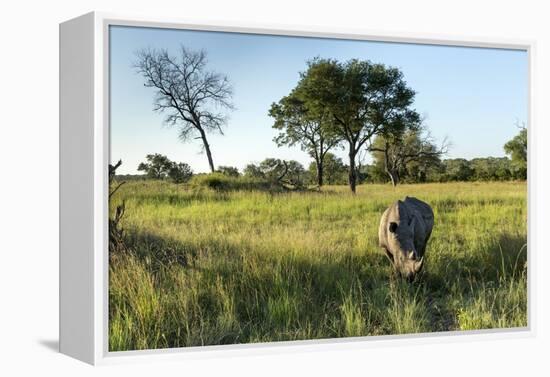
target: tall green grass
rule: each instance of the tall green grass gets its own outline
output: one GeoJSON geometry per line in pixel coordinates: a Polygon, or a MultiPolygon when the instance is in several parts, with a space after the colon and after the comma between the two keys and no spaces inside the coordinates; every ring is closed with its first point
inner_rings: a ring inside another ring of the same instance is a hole
{"type": "Polygon", "coordinates": [[[127,213],[123,221],[129,253],[111,255],[109,274],[109,346],[111,351],[255,342],[512,327],[527,326],[526,231],[526,187],[524,183],[459,183],[391,186],[381,185],[360,186],[355,197],[344,187],[328,187],[319,192],[218,191],[154,181],[135,181],[122,186],[113,199],[111,208],[124,199],[127,213]],[[437,220],[427,249],[425,270],[413,285],[395,278],[386,258],[378,248],[377,232],[380,215],[391,202],[406,195],[415,196],[431,204],[437,220]]]}

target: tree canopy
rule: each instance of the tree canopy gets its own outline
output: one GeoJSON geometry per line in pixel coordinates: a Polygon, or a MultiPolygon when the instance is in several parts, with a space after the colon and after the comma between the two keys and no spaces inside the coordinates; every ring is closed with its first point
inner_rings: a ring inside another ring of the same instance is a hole
{"type": "Polygon", "coordinates": [[[166,156],[156,153],[154,154],[148,154],[146,157],[147,162],[140,163],[137,169],[139,171],[143,171],[149,178],[158,179],[163,179],[167,177],[169,172],[172,167],[172,162],[166,156]]]}
{"type": "Polygon", "coordinates": [[[298,189],[305,188],[307,183],[307,173],[302,165],[293,159],[288,161],[275,158],[266,158],[259,164],[248,164],[244,170],[245,177],[254,178],[260,178],[265,180],[274,185],[281,185],[298,189]]]}
{"type": "Polygon", "coordinates": [[[218,166],[218,167],[217,171],[222,174],[227,176],[234,177],[239,177],[240,175],[238,168],[230,166],[218,166]]]}
{"type": "Polygon", "coordinates": [[[157,154],[148,154],[146,157],[147,162],[140,163],[137,170],[139,171],[143,171],[148,178],[157,179],[163,179],[170,178],[173,182],[178,183],[187,182],[193,174],[191,167],[187,164],[182,162],[172,162],[167,156],[156,153],[157,154]]]}
{"type": "Polygon", "coordinates": [[[178,183],[183,183],[189,181],[193,174],[191,167],[187,163],[181,162],[172,162],[168,175],[172,180],[173,182],[178,183]]]}
{"type": "Polygon", "coordinates": [[[315,167],[316,182],[318,186],[323,186],[323,170],[325,157],[329,151],[339,144],[341,138],[330,131],[329,123],[333,121],[330,115],[327,111],[308,107],[308,103],[302,97],[299,90],[294,90],[289,95],[284,97],[277,103],[273,103],[268,114],[275,119],[273,128],[281,131],[274,139],[278,146],[286,145],[291,146],[298,144],[304,152],[305,151],[314,159],[315,167]]]}
{"type": "Polygon", "coordinates": [[[343,63],[333,59],[322,59],[318,58],[309,62],[306,71],[302,73],[296,89],[307,106],[308,110],[318,114],[326,111],[332,120],[326,123],[327,133],[342,139],[347,145],[349,161],[348,178],[351,191],[355,193],[357,181],[356,157],[363,146],[377,134],[396,132],[406,127],[419,122],[420,118],[417,112],[411,108],[415,93],[405,82],[402,73],[399,69],[363,60],[353,59],[343,63]]]}
{"type": "Polygon", "coordinates": [[[396,132],[380,134],[376,137],[369,149],[372,153],[375,165],[386,173],[395,187],[400,181],[401,177],[407,176],[412,177],[417,181],[421,182],[425,181],[430,169],[438,168],[441,163],[440,157],[447,152],[448,144],[444,141],[441,147],[436,146],[428,132],[423,127],[415,127],[409,128],[402,132],[396,132]]]}
{"type": "Polygon", "coordinates": [[[510,156],[512,163],[513,172],[514,176],[518,179],[527,179],[527,152],[528,154],[527,145],[528,141],[527,134],[527,129],[524,125],[518,128],[520,128],[519,134],[505,144],[504,147],[505,152],[510,156]]]}
{"type": "MultiPolygon", "coordinates": [[[[325,155],[324,160],[323,175],[324,173],[324,183],[330,185],[343,185],[347,184],[347,178],[348,166],[344,163],[342,159],[329,152],[325,155]]],[[[311,177],[316,178],[317,171],[317,167],[315,161],[312,161],[308,169],[311,177]]],[[[317,183],[317,181],[313,182],[312,180],[313,185],[317,183]]]]}

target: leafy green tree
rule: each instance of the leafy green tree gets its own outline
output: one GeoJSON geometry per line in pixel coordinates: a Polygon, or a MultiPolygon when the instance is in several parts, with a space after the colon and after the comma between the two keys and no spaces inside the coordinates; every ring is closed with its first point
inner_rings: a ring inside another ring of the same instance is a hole
{"type": "Polygon", "coordinates": [[[501,181],[509,180],[513,178],[512,170],[512,166],[511,162],[508,158],[504,157],[505,158],[498,158],[496,162],[495,179],[501,181]]]}
{"type": "Polygon", "coordinates": [[[267,158],[259,164],[250,164],[245,167],[243,176],[251,178],[262,179],[268,182],[272,185],[279,186],[291,186],[294,188],[304,188],[308,180],[308,175],[303,166],[298,162],[293,160],[287,161],[274,158],[267,158]]]}
{"type": "Polygon", "coordinates": [[[379,162],[376,162],[372,164],[365,165],[364,169],[364,173],[366,182],[375,183],[386,183],[388,180],[388,176],[384,169],[384,165],[379,162]]]}
{"type": "Polygon", "coordinates": [[[475,158],[470,161],[470,165],[473,171],[472,179],[477,180],[484,181],[503,180],[511,179],[512,175],[510,170],[511,166],[510,160],[506,157],[501,158],[489,157],[484,158],[475,158]]]}
{"type": "MultiPolygon", "coordinates": [[[[331,185],[341,185],[347,183],[347,176],[348,168],[340,158],[331,153],[327,153],[324,158],[324,183],[331,185]]],[[[310,165],[308,169],[311,177],[316,178],[318,173],[317,169],[317,165],[314,160],[310,165]]],[[[319,184],[316,180],[315,184],[319,184]]]]}
{"type": "Polygon", "coordinates": [[[148,154],[146,157],[147,162],[140,163],[137,170],[142,171],[150,178],[157,179],[163,179],[167,177],[172,167],[172,162],[165,155],[157,154],[148,154]]]}
{"type": "Polygon", "coordinates": [[[158,154],[148,154],[146,157],[147,162],[140,163],[138,167],[138,171],[143,171],[148,178],[157,179],[163,179],[170,178],[176,183],[180,183],[187,182],[193,174],[191,167],[187,164],[182,162],[173,162],[166,156],[156,153],[158,154]]]}
{"type": "Polygon", "coordinates": [[[414,182],[424,182],[429,171],[433,167],[437,167],[441,164],[440,157],[447,152],[448,144],[444,141],[441,147],[437,147],[430,136],[424,128],[414,126],[401,132],[379,134],[374,141],[369,147],[373,157],[375,166],[385,171],[394,187],[400,182],[402,178],[409,177],[414,182]]]}
{"type": "Polygon", "coordinates": [[[309,177],[308,173],[305,169],[303,165],[297,161],[293,160],[286,161],[282,160],[284,165],[286,163],[287,168],[287,172],[281,181],[284,184],[293,186],[294,188],[301,189],[306,188],[309,177]]]}
{"type": "Polygon", "coordinates": [[[211,171],[214,172],[214,164],[210,145],[206,135],[211,132],[217,132],[223,135],[222,126],[226,124],[227,116],[222,112],[217,110],[225,109],[230,111],[234,108],[231,102],[233,90],[226,75],[206,70],[207,60],[206,51],[193,51],[186,48],[182,45],[177,56],[172,55],[165,49],[146,49],[138,52],[135,67],[138,73],[142,75],[145,81],[144,86],[155,89],[154,110],[166,114],[165,124],[178,127],[180,140],[185,141],[192,139],[201,139],[203,149],[206,153],[211,171]]]}
{"type": "Polygon", "coordinates": [[[226,166],[219,166],[217,171],[224,175],[232,177],[239,177],[240,175],[239,171],[236,167],[226,166]]]}
{"type": "Polygon", "coordinates": [[[528,140],[527,129],[524,125],[520,127],[520,133],[505,144],[504,147],[505,152],[510,156],[512,163],[512,167],[513,175],[515,179],[527,179],[527,144],[528,140]]]}
{"type": "Polygon", "coordinates": [[[246,177],[251,178],[265,178],[264,174],[258,165],[254,164],[248,164],[243,171],[243,175],[246,177]]]}
{"type": "Polygon", "coordinates": [[[379,64],[353,59],[343,63],[332,59],[322,59],[318,58],[309,62],[306,71],[301,74],[301,78],[296,89],[310,112],[318,114],[325,111],[332,117],[331,121],[326,123],[327,132],[342,139],[347,146],[349,159],[348,172],[348,180],[351,191],[355,194],[357,181],[356,158],[361,148],[372,138],[378,134],[405,128],[407,124],[419,123],[419,114],[411,108],[415,92],[407,86],[399,69],[379,64]]]}
{"type": "Polygon", "coordinates": [[[442,161],[443,168],[443,172],[441,180],[446,181],[468,181],[472,179],[474,173],[469,161],[460,157],[455,159],[447,159],[442,161]]]}
{"type": "Polygon", "coordinates": [[[406,164],[406,173],[405,182],[416,183],[434,182],[439,180],[441,175],[443,171],[443,167],[441,159],[439,157],[433,156],[430,159],[427,155],[426,157],[411,161],[406,164]]]}
{"type": "Polygon", "coordinates": [[[292,186],[296,188],[304,188],[307,181],[306,173],[304,167],[298,162],[294,160],[287,161],[273,158],[268,158],[259,163],[259,168],[264,178],[273,183],[292,186]]]}
{"type": "Polygon", "coordinates": [[[476,180],[485,181],[489,181],[494,174],[495,169],[491,161],[487,158],[473,158],[470,163],[473,170],[473,178],[476,180]]]}
{"type": "Polygon", "coordinates": [[[328,123],[334,120],[326,110],[317,111],[308,108],[307,103],[301,98],[299,90],[293,90],[289,95],[284,97],[277,103],[273,103],[268,114],[275,119],[273,128],[281,131],[274,139],[278,146],[288,145],[289,146],[300,145],[301,149],[309,154],[314,160],[316,170],[317,186],[323,186],[323,170],[325,157],[330,150],[339,144],[341,139],[328,131],[328,123]]]}
{"type": "Polygon", "coordinates": [[[348,168],[341,158],[338,157],[331,153],[327,153],[325,157],[325,173],[326,179],[328,184],[335,185],[347,184],[347,172],[348,168]]]}
{"type": "Polygon", "coordinates": [[[193,174],[191,167],[187,164],[182,162],[176,163],[177,162],[172,162],[171,166],[168,172],[168,176],[176,183],[183,183],[189,181],[193,174]]]}

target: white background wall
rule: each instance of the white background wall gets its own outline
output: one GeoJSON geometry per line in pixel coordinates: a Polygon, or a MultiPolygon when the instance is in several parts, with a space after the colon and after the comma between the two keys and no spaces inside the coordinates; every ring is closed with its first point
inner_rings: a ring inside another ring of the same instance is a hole
{"type": "Polygon", "coordinates": [[[549,275],[546,266],[550,266],[548,247],[543,241],[550,224],[542,211],[549,208],[548,192],[549,130],[549,109],[550,30],[545,1],[487,1],[473,0],[447,1],[401,0],[323,1],[273,0],[267,1],[153,0],[117,0],[41,1],[20,0],[1,2],[0,93],[0,230],[0,375],[110,375],[155,376],[172,375],[287,375],[388,375],[461,376],[465,373],[476,375],[541,375],[549,372],[548,360],[550,347],[549,312],[549,275]],[[530,171],[538,192],[535,225],[531,230],[535,236],[537,269],[536,293],[537,337],[528,339],[469,342],[414,344],[351,351],[298,353],[256,357],[226,358],[140,365],[93,368],[54,352],[58,329],[58,23],[91,10],[98,10],[147,15],[193,18],[205,21],[217,20],[339,27],[363,28],[367,31],[389,31],[426,33],[442,35],[537,39],[535,98],[536,168],[530,171]]]}

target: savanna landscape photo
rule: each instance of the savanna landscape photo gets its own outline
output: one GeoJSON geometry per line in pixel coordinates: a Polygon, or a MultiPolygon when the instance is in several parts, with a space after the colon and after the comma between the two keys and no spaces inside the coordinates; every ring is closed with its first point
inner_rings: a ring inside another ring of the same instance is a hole
{"type": "Polygon", "coordinates": [[[110,114],[108,331],[109,351],[121,351],[371,336],[523,328],[528,327],[527,250],[527,164],[528,52],[520,50],[138,27],[111,26],[109,61],[110,114]]]}

